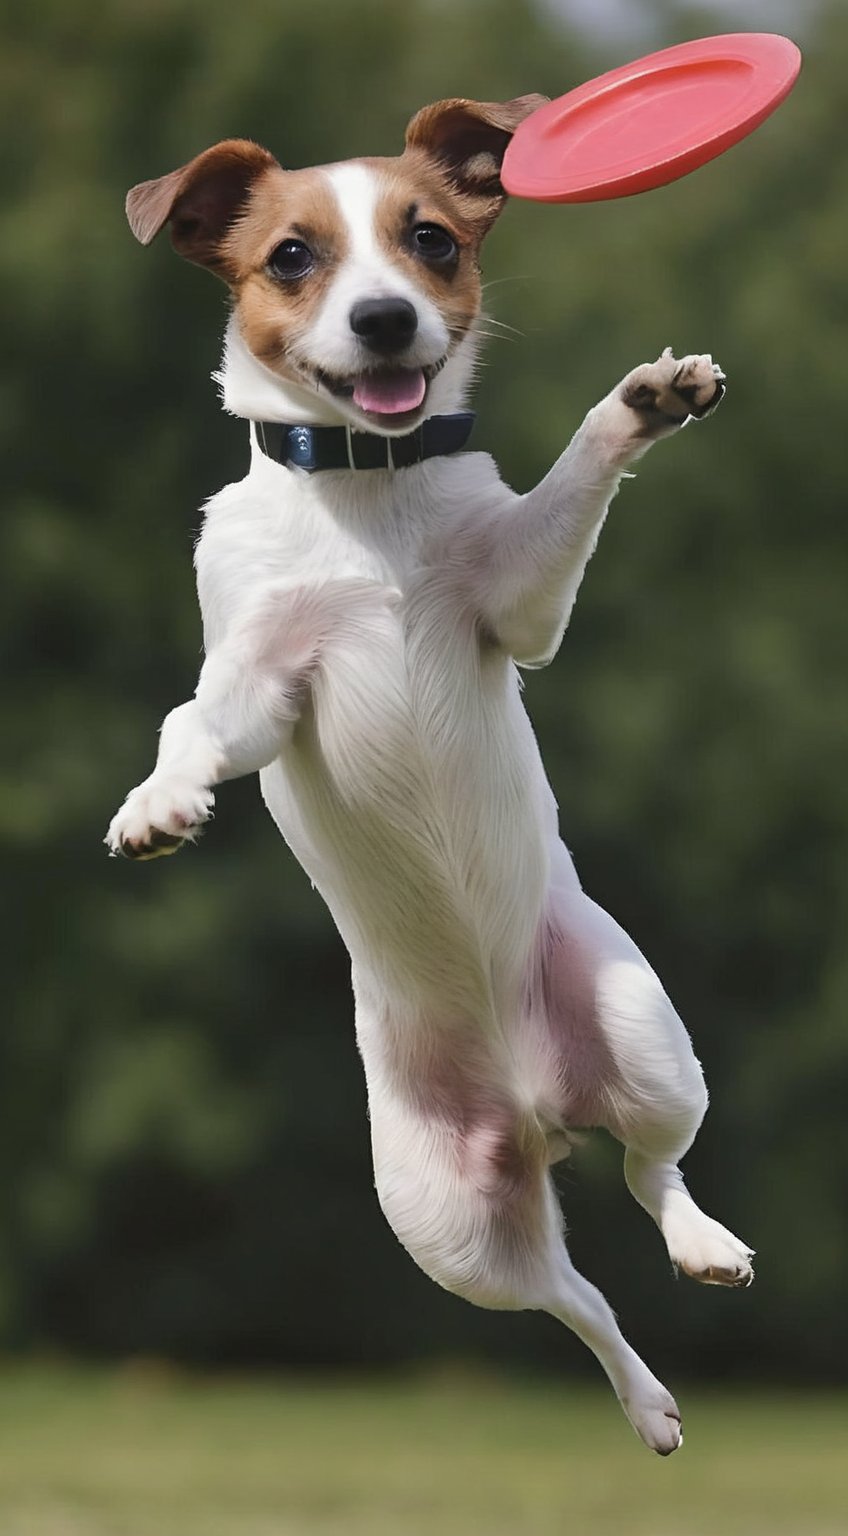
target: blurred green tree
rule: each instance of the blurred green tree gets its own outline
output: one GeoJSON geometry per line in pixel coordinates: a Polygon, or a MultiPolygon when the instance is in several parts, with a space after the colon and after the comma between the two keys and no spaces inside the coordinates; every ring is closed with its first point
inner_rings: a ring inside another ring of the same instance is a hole
{"type": "MultiPolygon", "coordinates": [[[[0,400],[7,487],[1,569],[7,652],[5,759],[0,780],[8,1008],[2,1033],[0,1311],[9,1347],[47,1342],[99,1353],[154,1351],[197,1360],[371,1362],[458,1351],[526,1361],[584,1363],[579,1348],[541,1319],[486,1317],[441,1294],[414,1270],[382,1223],[371,1188],[364,1095],[353,1045],[346,958],[325,911],[266,821],[253,782],[227,787],[208,838],[175,861],[132,868],[106,859],[100,840],[113,807],[149,767],[162,714],[192,690],[201,642],[189,560],[202,498],[244,471],[246,430],[221,415],[209,384],[224,319],[223,291],[161,247],[140,251],[122,220],[123,191],[231,133],[258,138],[294,165],[399,147],[405,121],[423,102],[452,94],[497,98],[535,89],[557,95],[607,62],[526,1],[290,4],[47,0],[38,7],[3,7],[0,268],[7,307],[0,400]]],[[[509,207],[487,247],[488,308],[523,335],[491,344],[479,394],[478,438],[520,487],[540,476],[590,404],[632,365],[663,347],[712,349],[729,372],[729,397],[716,420],[653,453],[616,501],[559,660],[527,681],[527,696],[585,885],[630,929],[657,966],[695,1036],[716,1102],[689,1163],[698,1197],[760,1249],[758,1286],[741,1297],[670,1286],[660,1243],[623,1191],[617,1149],[596,1139],[562,1177],[574,1252],[660,1366],[829,1378],[848,1367],[842,1316],[848,1174],[846,671],[843,397],[848,168],[842,125],[848,18],[836,4],[818,21],[798,91],[759,135],[695,176],[644,198],[578,208],[509,207]]],[[[714,29],[708,16],[666,10],[668,43],[714,29]]]]}

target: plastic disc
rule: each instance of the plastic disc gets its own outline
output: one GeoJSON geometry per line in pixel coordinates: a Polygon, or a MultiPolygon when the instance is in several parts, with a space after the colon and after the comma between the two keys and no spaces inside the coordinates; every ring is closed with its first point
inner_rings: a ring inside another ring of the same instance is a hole
{"type": "Polygon", "coordinates": [[[549,202],[577,202],[616,198],[659,187],[684,175],[717,156],[754,130],[786,98],[801,68],[801,52],[790,39],[770,33],[739,33],[700,39],[658,52],[602,75],[542,107],[520,124],[507,149],[501,172],[502,185],[513,196],[549,202]]]}

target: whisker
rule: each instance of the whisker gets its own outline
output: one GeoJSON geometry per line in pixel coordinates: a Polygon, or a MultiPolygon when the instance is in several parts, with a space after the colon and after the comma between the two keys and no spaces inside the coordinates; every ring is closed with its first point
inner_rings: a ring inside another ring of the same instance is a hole
{"type": "Polygon", "coordinates": [[[500,333],[481,330],[476,330],[475,335],[481,339],[490,340],[502,340],[509,341],[514,343],[517,339],[516,337],[504,335],[500,333]]]}
{"type": "Polygon", "coordinates": [[[514,335],[524,337],[525,333],[517,327],[502,321],[490,315],[486,315],[485,318],[487,324],[496,326],[503,330],[514,333],[514,335]]]}
{"type": "Polygon", "coordinates": [[[481,286],[484,292],[490,288],[501,284],[513,282],[527,282],[531,281],[529,275],[525,274],[519,274],[517,275],[510,275],[499,278],[486,281],[481,286]]]}

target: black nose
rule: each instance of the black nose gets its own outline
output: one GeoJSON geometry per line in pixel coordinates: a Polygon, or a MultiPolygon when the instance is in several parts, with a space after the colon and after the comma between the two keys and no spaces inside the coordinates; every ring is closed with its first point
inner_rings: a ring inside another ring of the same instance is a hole
{"type": "Polygon", "coordinates": [[[389,354],[401,351],[410,343],[417,329],[418,321],[417,313],[413,304],[403,298],[379,298],[359,301],[351,309],[349,318],[351,329],[370,350],[382,354],[389,354]]]}

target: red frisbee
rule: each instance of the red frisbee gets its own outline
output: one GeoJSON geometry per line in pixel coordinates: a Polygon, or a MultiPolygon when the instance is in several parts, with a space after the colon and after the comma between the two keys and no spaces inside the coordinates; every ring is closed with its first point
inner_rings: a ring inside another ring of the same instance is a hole
{"type": "Polygon", "coordinates": [[[652,189],[685,175],[715,157],[753,131],[789,93],[800,71],[801,55],[796,45],[786,37],[765,33],[739,33],[701,39],[666,49],[604,74],[540,108],[520,124],[505,154],[501,182],[510,195],[547,202],[578,202],[616,198],[652,189]]]}

